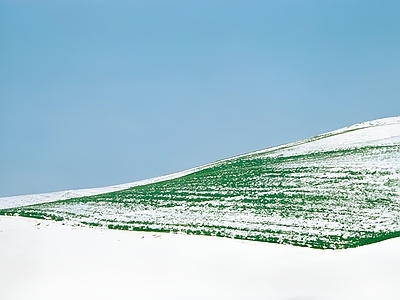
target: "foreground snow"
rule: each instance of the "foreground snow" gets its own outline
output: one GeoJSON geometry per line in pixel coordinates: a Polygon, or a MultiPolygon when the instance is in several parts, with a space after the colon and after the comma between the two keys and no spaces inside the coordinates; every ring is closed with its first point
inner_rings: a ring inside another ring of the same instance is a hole
{"type": "Polygon", "coordinates": [[[340,251],[320,250],[276,244],[239,241],[225,238],[106,230],[65,226],[58,222],[46,221],[16,217],[0,217],[0,299],[183,299],[351,299],[399,299],[398,283],[400,279],[400,238],[393,239],[359,248],[340,251]]]}

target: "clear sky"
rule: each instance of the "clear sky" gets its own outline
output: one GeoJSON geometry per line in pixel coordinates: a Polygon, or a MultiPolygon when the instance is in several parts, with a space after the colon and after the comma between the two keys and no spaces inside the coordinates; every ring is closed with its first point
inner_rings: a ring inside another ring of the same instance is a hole
{"type": "Polygon", "coordinates": [[[35,1],[1,0],[0,5],[0,196],[103,186],[133,181],[171,173],[232,156],[306,138],[345,126],[378,118],[400,115],[400,1],[319,1],[215,1],[113,1],[99,0],[35,1]]]}

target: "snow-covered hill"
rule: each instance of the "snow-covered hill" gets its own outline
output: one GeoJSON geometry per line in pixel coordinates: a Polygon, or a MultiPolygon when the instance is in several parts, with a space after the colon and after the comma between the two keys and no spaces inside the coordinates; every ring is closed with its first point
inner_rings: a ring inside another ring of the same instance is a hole
{"type": "Polygon", "coordinates": [[[117,229],[176,232],[221,236],[323,248],[342,248],[358,246],[400,235],[400,116],[362,123],[317,136],[306,140],[254,152],[223,160],[179,173],[138,182],[104,188],[70,191],[47,194],[0,198],[1,214],[48,218],[82,225],[107,227],[117,229]]]}

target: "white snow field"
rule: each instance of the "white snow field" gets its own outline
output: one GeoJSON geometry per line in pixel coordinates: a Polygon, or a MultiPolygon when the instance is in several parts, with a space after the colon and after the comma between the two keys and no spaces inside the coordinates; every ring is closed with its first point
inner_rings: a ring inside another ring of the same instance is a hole
{"type": "Polygon", "coordinates": [[[342,250],[322,250],[269,243],[236,240],[225,238],[98,229],[65,226],[58,222],[17,217],[0,217],[0,299],[10,300],[31,299],[43,300],[52,299],[187,299],[280,299],[284,300],[349,299],[399,299],[400,265],[400,237],[357,248],[342,250]]]}

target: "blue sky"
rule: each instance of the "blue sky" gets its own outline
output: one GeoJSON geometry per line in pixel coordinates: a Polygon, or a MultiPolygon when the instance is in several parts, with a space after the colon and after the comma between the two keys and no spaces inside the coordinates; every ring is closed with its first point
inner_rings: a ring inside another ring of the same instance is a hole
{"type": "Polygon", "coordinates": [[[115,1],[33,1],[3,0],[0,7],[0,196],[103,186],[133,181],[171,173],[232,156],[305,138],[359,122],[400,114],[400,1],[115,1]]]}

